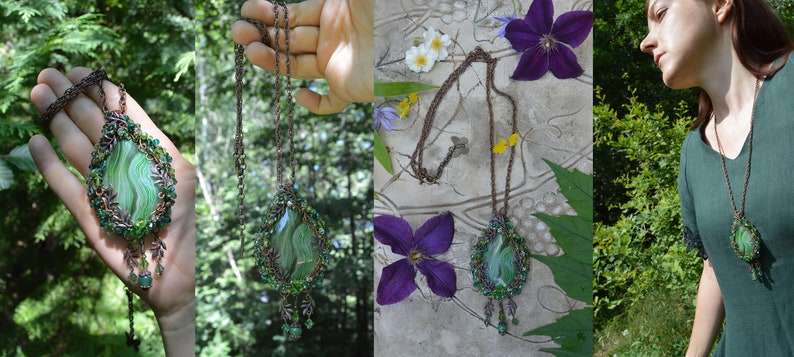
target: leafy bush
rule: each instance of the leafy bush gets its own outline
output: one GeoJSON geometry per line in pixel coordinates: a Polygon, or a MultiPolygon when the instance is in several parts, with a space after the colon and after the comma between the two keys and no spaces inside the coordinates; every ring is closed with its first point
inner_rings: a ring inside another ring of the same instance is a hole
{"type": "MultiPolygon", "coordinates": [[[[600,332],[609,326],[619,326],[609,320],[618,319],[631,323],[656,314],[647,304],[653,304],[668,310],[667,314],[690,313],[679,309],[675,305],[691,304],[696,293],[696,288],[702,263],[692,254],[687,254],[682,239],[682,229],[677,191],[677,177],[680,146],[692,119],[685,115],[686,109],[682,103],[675,111],[676,119],[671,119],[658,108],[652,111],[632,95],[623,109],[626,114],[622,115],[605,103],[604,95],[596,90],[597,104],[594,108],[594,149],[599,162],[617,162],[625,166],[621,175],[610,184],[624,192],[629,199],[608,208],[617,210],[620,215],[613,224],[597,222],[594,229],[594,323],[596,331],[600,332]],[[671,305],[660,305],[664,300],[650,302],[655,298],[645,295],[651,292],[661,296],[673,294],[684,298],[671,305]]],[[[601,165],[596,165],[596,172],[610,168],[601,165]]],[[[687,317],[679,316],[671,319],[677,321],[687,317]]]]}

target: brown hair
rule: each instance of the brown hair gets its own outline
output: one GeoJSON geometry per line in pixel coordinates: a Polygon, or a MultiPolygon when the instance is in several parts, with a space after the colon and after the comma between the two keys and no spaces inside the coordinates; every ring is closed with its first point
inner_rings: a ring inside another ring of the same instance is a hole
{"type": "MultiPolygon", "coordinates": [[[[758,78],[773,75],[787,63],[789,53],[794,49],[794,43],[790,38],[783,23],[772,11],[763,0],[733,0],[733,8],[732,41],[741,63],[746,68],[758,78]],[[785,56],[779,64],[769,69],[761,69],[761,65],[772,62],[783,56],[785,56]]],[[[705,91],[701,91],[697,119],[689,130],[693,130],[700,126],[711,114],[713,110],[711,99],[705,91]]]]}

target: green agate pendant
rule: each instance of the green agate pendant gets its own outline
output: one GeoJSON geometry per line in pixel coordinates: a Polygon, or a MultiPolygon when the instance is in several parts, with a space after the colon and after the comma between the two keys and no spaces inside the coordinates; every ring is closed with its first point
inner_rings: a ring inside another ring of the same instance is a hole
{"type": "Polygon", "coordinates": [[[149,263],[146,259],[145,237],[152,233],[154,237],[150,250],[152,258],[157,264],[154,272],[161,276],[165,269],[160,263],[166,247],[159,235],[159,230],[170,222],[171,209],[176,199],[175,186],[176,182],[174,170],[171,166],[172,157],[160,146],[158,140],[141,131],[140,125],[133,122],[128,116],[118,112],[107,112],[105,116],[106,122],[102,130],[103,135],[94,148],[89,174],[87,178],[89,202],[98,216],[101,227],[127,240],[128,246],[124,254],[124,259],[130,271],[128,278],[131,283],[138,284],[143,290],[152,287],[152,274],[148,269],[149,263]],[[135,268],[139,268],[139,273],[135,274],[135,268]]]}
{"type": "Polygon", "coordinates": [[[737,257],[747,263],[751,274],[752,280],[757,280],[761,276],[760,257],[761,238],[756,228],[743,216],[735,219],[732,226],[731,235],[731,245],[737,257]]]}
{"type": "Polygon", "coordinates": [[[474,287],[489,299],[484,308],[485,324],[490,325],[494,309],[494,299],[499,304],[499,312],[497,329],[500,335],[505,335],[507,331],[507,319],[506,315],[510,315],[513,325],[518,325],[518,320],[515,316],[517,307],[512,297],[520,294],[529,272],[529,252],[524,243],[524,239],[516,233],[514,227],[506,216],[495,214],[481,234],[475,246],[470,265],[474,287]],[[507,300],[505,309],[504,299],[507,300]]]}
{"type": "Polygon", "coordinates": [[[311,318],[315,304],[310,294],[312,288],[320,285],[329,257],[329,242],[325,223],[317,211],[307,205],[305,200],[297,196],[298,190],[290,184],[285,184],[279,188],[259,230],[255,238],[257,264],[260,268],[263,282],[272,284],[274,288],[282,297],[280,310],[284,323],[282,328],[291,340],[299,340],[302,334],[300,321],[302,314],[306,319],[304,326],[310,330],[314,324],[311,318]],[[301,294],[305,296],[298,302],[301,294]]]}

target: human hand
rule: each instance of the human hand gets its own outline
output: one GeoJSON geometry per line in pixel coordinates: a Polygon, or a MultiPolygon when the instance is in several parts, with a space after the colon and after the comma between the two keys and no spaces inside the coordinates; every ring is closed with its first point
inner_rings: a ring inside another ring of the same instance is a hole
{"type": "MultiPolygon", "coordinates": [[[[303,79],[325,78],[330,88],[328,95],[320,95],[306,88],[300,89],[296,94],[296,101],[309,110],[318,114],[338,113],[350,102],[370,102],[374,100],[374,54],[373,50],[374,14],[374,0],[308,0],[297,4],[288,4],[290,48],[292,55],[290,59],[293,78],[303,79]]],[[[270,72],[275,72],[275,50],[262,42],[262,38],[255,26],[244,21],[237,21],[232,27],[232,38],[239,44],[247,46],[247,58],[254,64],[270,72]]],[[[273,3],[263,0],[250,0],[243,4],[241,11],[242,17],[255,19],[269,26],[270,37],[275,38],[273,3]]],[[[285,37],[281,32],[278,47],[280,59],[279,73],[286,74],[285,37]]]]}
{"type": "MultiPolygon", "coordinates": [[[[131,96],[126,95],[127,115],[141,126],[142,131],[160,140],[160,145],[174,158],[171,164],[175,171],[177,198],[172,208],[171,221],[160,233],[167,249],[161,263],[165,268],[163,275],[154,274],[154,281],[150,289],[144,291],[136,284],[130,284],[127,278],[129,270],[123,257],[128,242],[100,227],[99,221],[89,204],[86,186],[64,166],[45,137],[39,134],[30,139],[29,146],[31,154],[45,180],[74,216],[89,242],[99,256],[123,282],[152,308],[158,321],[168,356],[194,356],[195,347],[195,168],[179,152],[172,142],[159,129],[131,96]]],[[[93,145],[99,141],[105,121],[98,86],[92,86],[53,117],[49,128],[66,158],[85,178],[88,174],[93,145]]],[[[40,72],[36,86],[31,90],[31,101],[41,113],[69,88],[90,73],[90,69],[79,67],[69,72],[67,76],[54,69],[46,69],[40,72]]],[[[107,81],[102,82],[109,109],[118,109],[119,95],[118,87],[107,81]]],[[[152,238],[147,238],[146,246],[150,246],[152,238]]]]}

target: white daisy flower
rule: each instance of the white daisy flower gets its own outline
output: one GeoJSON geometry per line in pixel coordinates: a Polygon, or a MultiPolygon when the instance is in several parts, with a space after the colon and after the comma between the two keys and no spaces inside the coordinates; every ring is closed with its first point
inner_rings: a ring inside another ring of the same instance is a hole
{"type": "Polygon", "coordinates": [[[421,72],[429,72],[432,68],[436,60],[436,55],[432,52],[427,44],[423,44],[419,46],[414,46],[406,52],[405,57],[406,62],[410,70],[418,73],[421,72]]]}
{"type": "Polygon", "coordinates": [[[447,47],[451,44],[451,40],[449,36],[444,34],[439,33],[435,28],[429,27],[427,31],[425,31],[423,35],[425,43],[430,49],[432,51],[435,53],[437,60],[441,60],[445,59],[448,55],[447,47]]]}

